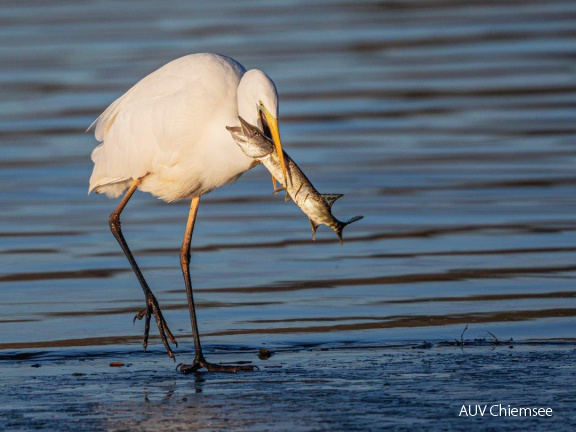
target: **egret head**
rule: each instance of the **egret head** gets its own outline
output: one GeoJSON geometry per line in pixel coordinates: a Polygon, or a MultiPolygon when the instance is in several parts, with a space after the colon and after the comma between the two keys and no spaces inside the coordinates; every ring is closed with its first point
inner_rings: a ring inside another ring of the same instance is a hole
{"type": "Polygon", "coordinates": [[[275,145],[281,162],[285,181],[286,177],[286,171],[278,125],[278,94],[275,85],[268,75],[259,70],[254,69],[246,72],[243,76],[238,87],[237,94],[239,115],[245,119],[250,123],[261,128],[269,138],[271,138],[275,145]]]}

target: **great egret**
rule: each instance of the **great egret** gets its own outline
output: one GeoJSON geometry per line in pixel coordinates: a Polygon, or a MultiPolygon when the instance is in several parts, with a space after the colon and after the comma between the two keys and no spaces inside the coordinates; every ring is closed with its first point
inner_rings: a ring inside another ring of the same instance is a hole
{"type": "MultiPolygon", "coordinates": [[[[252,370],[253,366],[224,366],[207,362],[202,353],[196,317],[189,269],[191,240],[200,197],[218,187],[235,181],[246,171],[258,163],[244,154],[225,127],[239,124],[239,115],[252,124],[261,126],[272,139],[280,155],[283,155],[278,126],[278,95],[274,83],[264,72],[257,70],[247,71],[239,62],[224,56],[206,53],[190,55],[174,60],[145,77],[109,106],[93,123],[96,139],[102,143],[91,152],[94,165],[89,190],[116,198],[128,189],[122,200],[110,216],[109,222],[111,230],[129,261],[145,294],[146,306],[133,320],[145,318],[144,349],[147,345],[151,316],[154,315],[162,341],[170,357],[175,358],[167,339],[177,346],[176,340],[168,327],[157,302],[134,258],[121,231],[120,214],[136,189],[152,194],[168,202],[191,198],[191,204],[180,256],[180,261],[185,282],[194,341],[195,355],[193,364],[181,366],[182,372],[192,372],[205,367],[208,371],[235,372],[242,370],[252,370]]],[[[282,160],[284,177],[286,171],[282,160]]]]}

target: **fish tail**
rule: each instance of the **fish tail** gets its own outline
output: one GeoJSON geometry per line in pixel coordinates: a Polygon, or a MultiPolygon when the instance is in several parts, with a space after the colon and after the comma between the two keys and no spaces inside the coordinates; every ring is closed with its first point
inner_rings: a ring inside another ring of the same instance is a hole
{"type": "Polygon", "coordinates": [[[342,222],[338,221],[338,225],[334,228],[334,230],[338,236],[340,242],[342,246],[344,244],[342,234],[344,227],[345,227],[350,224],[359,220],[363,219],[363,215],[359,215],[352,218],[345,222],[342,222]]]}

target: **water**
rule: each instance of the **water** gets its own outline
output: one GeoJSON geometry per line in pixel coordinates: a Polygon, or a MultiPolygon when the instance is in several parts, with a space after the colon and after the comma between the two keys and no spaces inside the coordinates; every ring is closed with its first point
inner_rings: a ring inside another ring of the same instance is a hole
{"type": "MultiPolygon", "coordinates": [[[[261,167],[247,173],[237,182],[203,198],[193,242],[192,275],[203,342],[213,361],[243,347],[254,352],[264,344],[276,350],[310,347],[366,346],[455,340],[468,324],[467,338],[489,337],[489,333],[534,345],[553,342],[573,343],[576,320],[576,145],[576,3],[567,1],[431,2],[239,2],[225,5],[215,2],[61,2],[7,1],[0,10],[0,239],[0,304],[0,349],[12,367],[20,355],[100,355],[135,356],[133,364],[153,357],[155,367],[173,370],[153,329],[149,357],[139,357],[143,323],[131,324],[132,315],[144,305],[141,291],[106,222],[117,202],[85,193],[91,169],[90,152],[97,142],[83,131],[106,106],[139,79],[170,60],[192,52],[219,52],[235,58],[249,68],[262,68],[274,79],[280,94],[280,124],[284,146],[321,192],[344,193],[333,209],[340,220],[362,213],[365,219],[347,228],[343,248],[330,230],[321,228],[314,244],[307,220],[297,207],[271,195],[270,175],[261,167]]],[[[189,203],[168,205],[144,194],[136,194],[122,216],[126,236],[181,346],[175,351],[178,361],[190,361],[192,349],[188,315],[178,256],[189,203]]]]}

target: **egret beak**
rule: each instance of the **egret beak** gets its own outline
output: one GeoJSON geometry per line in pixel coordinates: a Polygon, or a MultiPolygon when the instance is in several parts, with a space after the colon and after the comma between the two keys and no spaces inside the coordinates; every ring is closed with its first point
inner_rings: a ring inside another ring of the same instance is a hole
{"type": "Polygon", "coordinates": [[[268,128],[270,132],[272,140],[276,148],[279,158],[283,173],[284,178],[283,185],[286,186],[287,172],[284,157],[284,153],[282,149],[277,119],[269,112],[262,102],[260,102],[259,107],[259,111],[261,115],[265,121],[268,128]]]}

